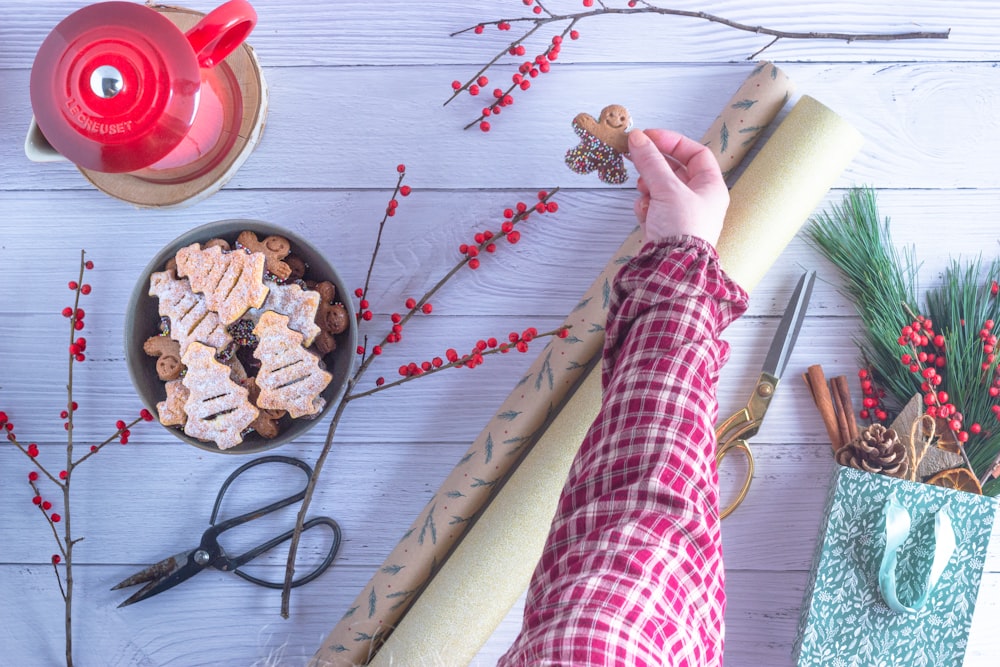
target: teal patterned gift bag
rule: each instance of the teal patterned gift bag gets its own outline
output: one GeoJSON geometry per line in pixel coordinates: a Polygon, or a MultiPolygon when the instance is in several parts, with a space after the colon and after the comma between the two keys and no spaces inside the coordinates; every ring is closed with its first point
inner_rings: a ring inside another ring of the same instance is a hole
{"type": "Polygon", "coordinates": [[[957,667],[962,664],[987,550],[1000,500],[838,466],[828,505],[827,522],[820,534],[815,563],[807,589],[794,651],[798,667],[957,667]]]}

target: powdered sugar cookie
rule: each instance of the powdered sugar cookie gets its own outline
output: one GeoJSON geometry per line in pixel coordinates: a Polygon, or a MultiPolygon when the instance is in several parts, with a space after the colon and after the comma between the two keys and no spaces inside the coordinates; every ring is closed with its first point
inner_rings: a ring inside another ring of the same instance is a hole
{"type": "Polygon", "coordinates": [[[303,335],[288,327],[289,317],[268,311],[262,314],[254,332],[260,340],[253,356],[262,362],[256,381],[261,390],[257,403],[260,408],[287,410],[292,418],[316,414],[324,407],[325,401],[319,394],[332,381],[332,375],[321,368],[320,357],[303,347],[303,335]]]}
{"type": "Polygon", "coordinates": [[[197,340],[220,350],[231,342],[231,337],[217,315],[209,309],[204,296],[193,293],[187,280],[179,279],[173,269],[151,274],[148,294],[159,298],[158,313],[170,319],[169,335],[178,342],[182,358],[190,342],[197,340]]]}
{"type": "Polygon", "coordinates": [[[272,284],[262,307],[249,310],[249,318],[255,322],[259,320],[262,313],[266,311],[272,311],[288,316],[290,328],[302,334],[304,338],[303,345],[307,347],[311,346],[317,335],[321,334],[321,329],[316,322],[316,317],[322,297],[318,291],[304,289],[296,284],[272,284]]]}
{"type": "Polygon", "coordinates": [[[184,410],[184,406],[188,399],[190,393],[181,380],[172,380],[165,383],[166,399],[157,404],[157,411],[160,423],[166,426],[183,426],[188,418],[184,410]]]}
{"type": "Polygon", "coordinates": [[[215,442],[220,449],[227,449],[242,443],[243,432],[259,416],[259,410],[248,401],[249,390],[231,380],[231,368],[215,359],[215,349],[195,341],[190,344],[182,359],[188,369],[182,381],[190,394],[183,411],[188,415],[183,431],[189,436],[203,440],[215,442]]]}
{"type": "Polygon", "coordinates": [[[267,296],[268,288],[263,281],[265,257],[262,253],[248,253],[240,249],[226,253],[218,245],[203,250],[197,242],[178,251],[176,255],[177,275],[188,278],[193,291],[204,294],[208,307],[217,313],[222,323],[227,325],[239,319],[248,309],[260,307],[267,296]]]}

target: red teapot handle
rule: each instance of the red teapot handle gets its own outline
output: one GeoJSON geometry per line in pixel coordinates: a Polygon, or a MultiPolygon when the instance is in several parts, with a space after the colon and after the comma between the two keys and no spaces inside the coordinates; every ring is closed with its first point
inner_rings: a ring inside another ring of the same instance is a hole
{"type": "Polygon", "coordinates": [[[185,34],[196,55],[200,68],[211,68],[220,62],[244,41],[256,25],[257,13],[247,0],[229,0],[215,9],[207,15],[195,26],[185,34]]]}

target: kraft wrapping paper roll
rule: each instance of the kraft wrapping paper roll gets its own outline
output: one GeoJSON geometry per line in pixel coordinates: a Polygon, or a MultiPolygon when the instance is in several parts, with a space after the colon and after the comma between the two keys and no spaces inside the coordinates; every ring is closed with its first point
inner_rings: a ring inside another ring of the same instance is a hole
{"type": "MultiPolygon", "coordinates": [[[[599,364],[594,366],[576,392],[487,508],[376,655],[371,665],[461,665],[470,662],[527,586],[541,552],[564,481],[587,428],[597,415],[601,400],[599,364]]],[[[863,139],[854,128],[814,99],[802,97],[730,191],[732,199],[719,248],[720,260],[734,279],[750,291],[776,259],[859,150],[863,139]]]]}
{"type": "MultiPolygon", "coordinates": [[[[559,458],[545,464],[532,454],[540,436],[551,431],[550,420],[577,390],[602,350],[610,286],[621,265],[641,247],[642,239],[637,230],[628,237],[564,323],[572,327],[569,338],[550,341],[477,439],[317,651],[312,665],[337,666],[366,664],[389,631],[399,623],[422,590],[463,537],[474,517],[479,524],[482,510],[496,494],[496,488],[517,469],[524,467],[559,470],[555,478],[538,487],[546,490],[565,476],[569,463],[559,458]]],[[[787,76],[771,63],[759,63],[725,106],[702,140],[723,164],[738,165],[762,130],[774,119],[791,94],[792,86],[787,76]]],[[[522,590],[538,556],[528,556],[522,564],[527,570],[518,580],[522,590]]],[[[549,526],[546,521],[533,541],[543,540],[549,526]]],[[[578,424],[577,447],[589,422],[578,424]]],[[[499,599],[494,603],[508,609],[514,600],[499,599]]],[[[396,664],[421,664],[399,659],[396,664]]],[[[544,507],[546,494],[536,499],[544,507]]]]}

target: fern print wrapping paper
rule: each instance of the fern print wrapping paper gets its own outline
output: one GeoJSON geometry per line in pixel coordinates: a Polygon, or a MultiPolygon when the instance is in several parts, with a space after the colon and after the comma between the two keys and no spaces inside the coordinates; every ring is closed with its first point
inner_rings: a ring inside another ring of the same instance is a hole
{"type": "Polygon", "coordinates": [[[804,602],[795,649],[798,667],[865,667],[876,666],[948,667],[962,664],[984,564],[1000,500],[838,466],[829,500],[826,525],[822,528],[815,562],[804,602]],[[958,544],[926,606],[914,615],[892,612],[878,589],[878,573],[886,542],[884,504],[893,493],[912,518],[910,537],[901,545],[897,574],[900,600],[913,601],[921,594],[934,551],[934,513],[947,506],[958,544]]]}

